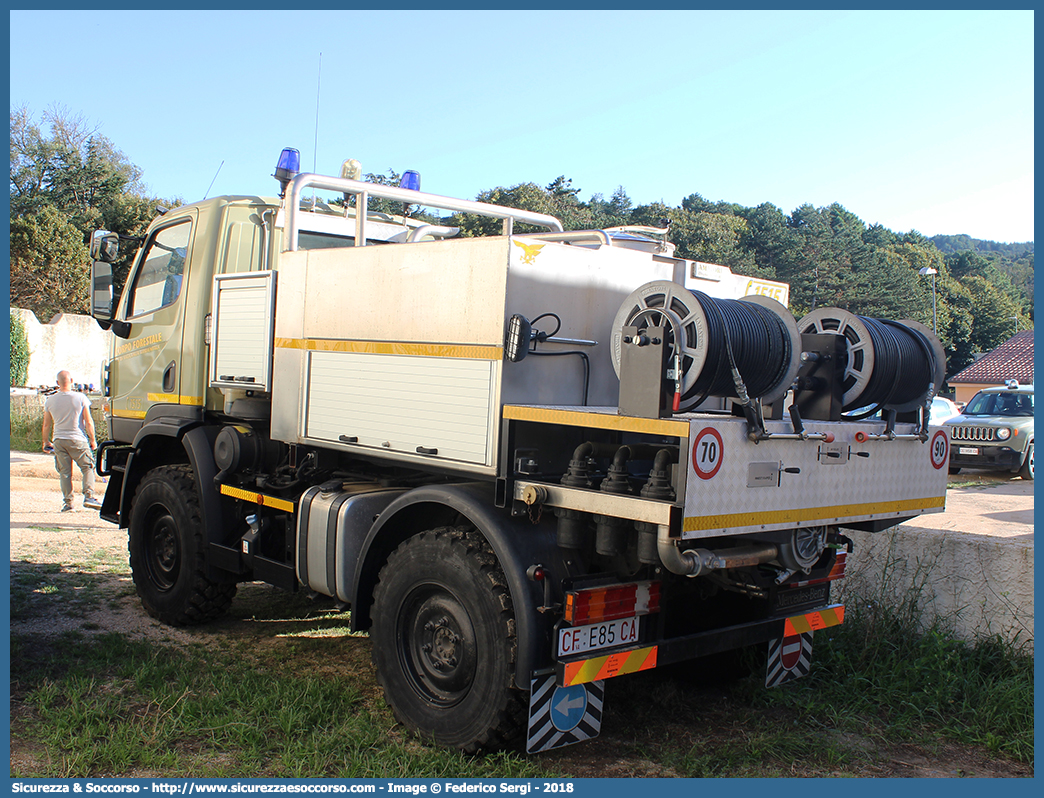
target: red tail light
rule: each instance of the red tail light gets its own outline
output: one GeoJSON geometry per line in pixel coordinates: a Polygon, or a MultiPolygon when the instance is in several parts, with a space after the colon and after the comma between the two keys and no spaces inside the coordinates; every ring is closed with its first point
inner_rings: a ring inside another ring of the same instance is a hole
{"type": "Polygon", "coordinates": [[[585,589],[567,592],[565,596],[564,616],[566,621],[574,626],[648,614],[659,611],[661,584],[657,582],[642,582],[585,589]]]}

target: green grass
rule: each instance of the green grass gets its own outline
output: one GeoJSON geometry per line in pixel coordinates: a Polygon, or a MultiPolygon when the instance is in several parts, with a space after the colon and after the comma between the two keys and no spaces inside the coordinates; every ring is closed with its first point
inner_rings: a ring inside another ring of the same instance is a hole
{"type": "Polygon", "coordinates": [[[986,752],[999,761],[1033,764],[1033,660],[996,637],[971,646],[936,629],[920,635],[888,609],[857,602],[847,608],[845,625],[815,634],[811,676],[770,691],[763,688],[763,658],[749,653],[735,670],[752,674],[716,685],[712,691],[701,678],[683,679],[654,671],[608,682],[606,724],[624,724],[623,736],[635,740],[637,749],[678,775],[693,778],[876,775],[885,751],[910,744],[929,757],[953,743],[986,752]]]}
{"type": "Polygon", "coordinates": [[[1018,651],[997,635],[971,644],[956,639],[937,626],[919,634],[912,617],[875,603],[856,600],[847,605],[845,624],[815,635],[812,675],[788,690],[764,692],[765,705],[790,707],[809,717],[828,718],[833,729],[864,734],[869,730],[895,742],[918,741],[934,737],[982,747],[1024,763],[1033,761],[1033,658],[1018,651]]]}
{"type": "MultiPolygon", "coordinates": [[[[10,447],[12,451],[40,452],[43,414],[43,404],[30,396],[31,401],[12,401],[10,407],[10,447]]],[[[107,422],[101,410],[99,401],[94,397],[91,407],[91,414],[95,425],[98,442],[108,439],[107,422]]]]}
{"type": "Polygon", "coordinates": [[[361,638],[297,640],[292,649],[278,649],[244,658],[234,647],[211,646],[171,649],[109,633],[93,637],[69,634],[52,646],[39,646],[17,638],[12,643],[13,692],[28,712],[19,734],[32,739],[46,751],[43,764],[16,777],[77,777],[161,771],[165,777],[221,778],[234,776],[371,778],[382,777],[530,777],[547,773],[540,763],[509,753],[477,758],[423,745],[403,735],[382,703],[374,698],[371,673],[337,665],[349,647],[368,644],[361,638]]]}
{"type": "MultiPolygon", "coordinates": [[[[648,763],[649,774],[689,777],[762,777],[861,775],[874,766],[880,748],[913,742],[929,751],[947,741],[976,746],[1012,761],[1033,763],[1033,662],[994,639],[971,647],[934,632],[917,637],[893,621],[894,615],[861,605],[851,606],[844,626],[816,634],[812,675],[779,690],[764,690],[759,656],[745,658],[758,673],[716,685],[701,675],[654,671],[607,682],[605,727],[608,739],[529,759],[517,752],[472,757],[424,744],[403,732],[384,704],[369,664],[369,639],[347,633],[345,613],[316,611],[305,599],[254,586],[257,600],[236,608],[239,616],[192,632],[190,644],[152,644],[120,634],[69,633],[49,642],[12,634],[12,739],[33,740],[36,765],[15,777],[92,777],[160,772],[171,778],[278,777],[384,778],[597,776],[587,759],[648,763]]],[[[12,582],[12,597],[34,588],[24,576],[12,582]]],[[[35,591],[33,601],[46,603],[50,598],[35,591]]]]}

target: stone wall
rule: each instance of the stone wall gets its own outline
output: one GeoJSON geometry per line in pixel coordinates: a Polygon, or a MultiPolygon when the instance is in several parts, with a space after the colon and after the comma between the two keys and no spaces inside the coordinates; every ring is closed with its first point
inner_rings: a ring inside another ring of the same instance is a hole
{"type": "Polygon", "coordinates": [[[31,310],[11,308],[11,313],[21,318],[26,330],[30,352],[27,387],[55,386],[57,372],[63,369],[70,371],[74,383],[100,388],[101,365],[108,355],[112,337],[111,332],[102,330],[94,319],[88,316],[69,314],[58,314],[48,323],[42,324],[31,310]]]}
{"type": "Polygon", "coordinates": [[[905,525],[875,534],[845,530],[855,545],[838,598],[844,602],[848,591],[889,607],[896,613],[912,613],[926,630],[933,626],[970,642],[997,634],[1019,649],[1032,652],[1034,639],[1034,551],[1032,533],[1008,537],[935,530],[905,525]]]}

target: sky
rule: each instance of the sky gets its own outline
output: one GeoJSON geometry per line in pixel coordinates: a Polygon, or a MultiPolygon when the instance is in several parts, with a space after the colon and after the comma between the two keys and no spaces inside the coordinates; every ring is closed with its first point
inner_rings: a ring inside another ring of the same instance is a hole
{"type": "Polygon", "coordinates": [[[623,188],[635,205],[661,201],[674,207],[690,194],[750,206],[770,202],[788,214],[805,203],[820,207],[837,202],[869,224],[927,235],[958,234],[1002,242],[1033,241],[1033,11],[304,11],[10,11],[10,105],[27,107],[38,122],[51,107],[81,118],[140,168],[147,195],[188,202],[220,194],[277,194],[273,171],[282,147],[298,148],[303,170],[338,175],[343,159],[357,158],[366,172],[418,170],[424,192],[473,199],[480,191],[532,181],[543,187],[564,174],[585,200],[623,188]]]}

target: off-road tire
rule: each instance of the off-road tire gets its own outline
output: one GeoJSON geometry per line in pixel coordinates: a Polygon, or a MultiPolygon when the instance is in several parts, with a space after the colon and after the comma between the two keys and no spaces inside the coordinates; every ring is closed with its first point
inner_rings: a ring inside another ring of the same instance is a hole
{"type": "Polygon", "coordinates": [[[189,465],[158,467],[148,472],[137,489],[130,512],[128,545],[133,579],[139,598],[149,615],[171,626],[198,625],[218,618],[227,611],[236,592],[236,584],[214,582],[206,577],[202,517],[194,473],[189,465]]]}
{"type": "Polygon", "coordinates": [[[385,697],[399,722],[426,740],[472,753],[511,746],[524,732],[527,694],[512,686],[517,647],[514,611],[504,573],[488,543],[476,530],[460,527],[443,527],[421,533],[404,541],[387,560],[375,589],[371,632],[372,656],[385,697]]]}
{"type": "Polygon", "coordinates": [[[1034,480],[1034,444],[1030,442],[1027,452],[1026,457],[1018,473],[1021,478],[1025,480],[1034,480]]]}

